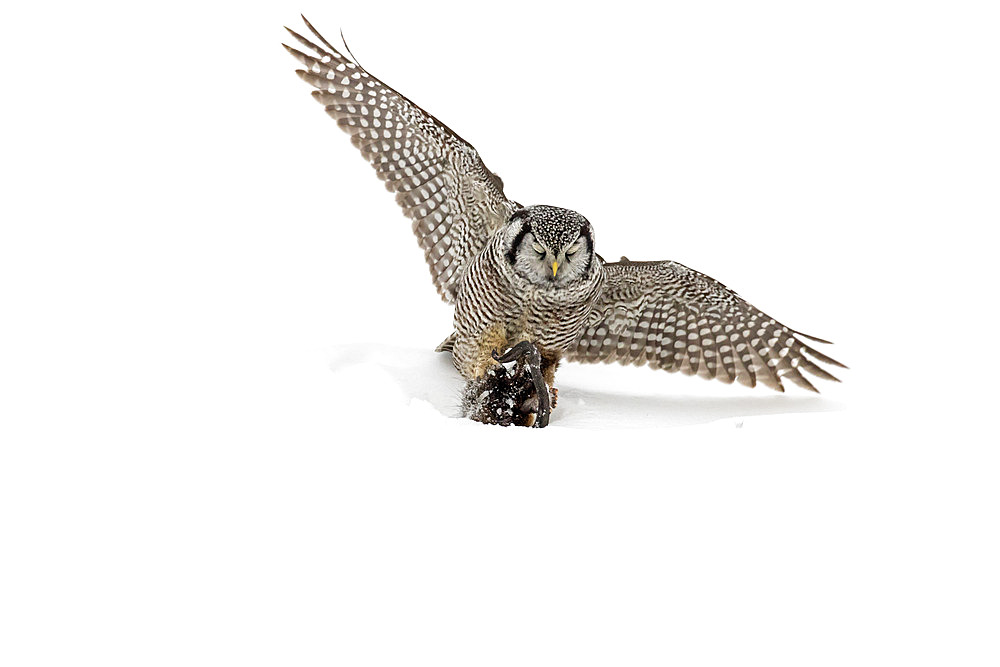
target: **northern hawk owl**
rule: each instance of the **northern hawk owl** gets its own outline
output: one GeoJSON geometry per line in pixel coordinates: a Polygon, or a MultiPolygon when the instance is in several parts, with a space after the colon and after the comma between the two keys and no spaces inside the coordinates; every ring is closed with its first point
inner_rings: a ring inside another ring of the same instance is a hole
{"type": "Polygon", "coordinates": [[[302,17],[318,44],[288,28],[289,32],[309,53],[284,45],[305,68],[296,73],[315,88],[313,96],[348,134],[409,218],[441,298],[455,306],[454,331],[437,349],[452,353],[455,367],[467,381],[463,402],[464,415],[488,423],[545,426],[555,402],[554,373],[560,360],[633,364],[753,386],[758,382],[781,392],[783,378],[811,391],[817,391],[802,371],[827,380],[838,380],[814,361],[844,366],[802,341],[828,342],[794,331],[760,311],[716,280],[673,261],[607,262],[595,252],[591,222],[574,211],[545,205],[523,206],[506,197],[502,180],[487,168],[475,148],[426,111],[373,76],[331,44],[302,17]]]}

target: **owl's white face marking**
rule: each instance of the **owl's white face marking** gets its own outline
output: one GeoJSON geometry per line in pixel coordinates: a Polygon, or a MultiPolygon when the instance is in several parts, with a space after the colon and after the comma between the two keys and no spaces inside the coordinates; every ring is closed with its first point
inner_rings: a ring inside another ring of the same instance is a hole
{"type": "Polygon", "coordinates": [[[516,272],[531,283],[545,287],[563,287],[586,278],[593,262],[592,233],[590,223],[582,216],[572,211],[549,206],[532,206],[517,212],[511,221],[511,245],[508,251],[508,259],[516,272]]]}
{"type": "Polygon", "coordinates": [[[592,253],[588,240],[583,234],[567,246],[560,248],[553,248],[541,242],[531,231],[524,235],[519,245],[514,251],[514,260],[513,265],[516,272],[533,284],[549,287],[567,285],[582,279],[586,276],[592,253]]]}

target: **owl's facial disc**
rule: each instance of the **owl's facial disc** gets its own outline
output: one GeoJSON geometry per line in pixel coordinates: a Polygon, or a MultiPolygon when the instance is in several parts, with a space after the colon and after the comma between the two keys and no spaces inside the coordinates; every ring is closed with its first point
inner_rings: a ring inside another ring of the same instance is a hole
{"type": "Polygon", "coordinates": [[[507,258],[518,274],[535,284],[548,287],[564,286],[588,276],[592,261],[592,234],[589,222],[581,215],[572,211],[549,206],[532,206],[520,210],[511,217],[511,237],[507,258]]]}
{"type": "Polygon", "coordinates": [[[533,232],[528,231],[513,252],[513,264],[516,271],[523,277],[535,284],[547,286],[562,286],[583,278],[588,273],[591,253],[587,237],[582,234],[568,245],[555,248],[544,242],[533,232]]]}
{"type": "MultiPolygon", "coordinates": [[[[551,258],[551,252],[549,251],[543,246],[536,241],[532,243],[532,248],[541,258],[545,258],[546,264],[551,258]]],[[[558,260],[552,262],[552,275],[554,279],[557,274],[558,265],[558,260]]]]}

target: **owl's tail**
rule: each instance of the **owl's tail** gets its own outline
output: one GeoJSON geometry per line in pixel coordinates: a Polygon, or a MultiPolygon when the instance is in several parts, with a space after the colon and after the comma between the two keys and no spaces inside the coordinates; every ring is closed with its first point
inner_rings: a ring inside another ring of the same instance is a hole
{"type": "Polygon", "coordinates": [[[436,352],[453,352],[455,344],[457,333],[452,332],[444,341],[442,341],[435,349],[436,352]]]}

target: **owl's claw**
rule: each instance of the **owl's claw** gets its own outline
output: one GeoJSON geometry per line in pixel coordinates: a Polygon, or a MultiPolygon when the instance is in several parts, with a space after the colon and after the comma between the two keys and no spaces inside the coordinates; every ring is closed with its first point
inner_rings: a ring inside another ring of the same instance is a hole
{"type": "Polygon", "coordinates": [[[536,346],[528,341],[522,341],[509,349],[502,355],[498,355],[496,350],[492,350],[492,357],[499,363],[507,363],[513,361],[523,363],[529,370],[538,402],[536,417],[533,427],[542,428],[548,425],[551,410],[550,395],[548,388],[545,383],[541,368],[541,356],[536,346]]]}
{"type": "Polygon", "coordinates": [[[463,393],[462,404],[462,416],[484,423],[505,426],[513,425],[543,427],[548,424],[552,401],[541,367],[542,358],[537,348],[529,342],[522,342],[510,348],[502,355],[495,350],[490,353],[497,364],[486,369],[482,377],[469,380],[463,393]],[[513,368],[507,369],[505,363],[513,363],[513,368]]]}

